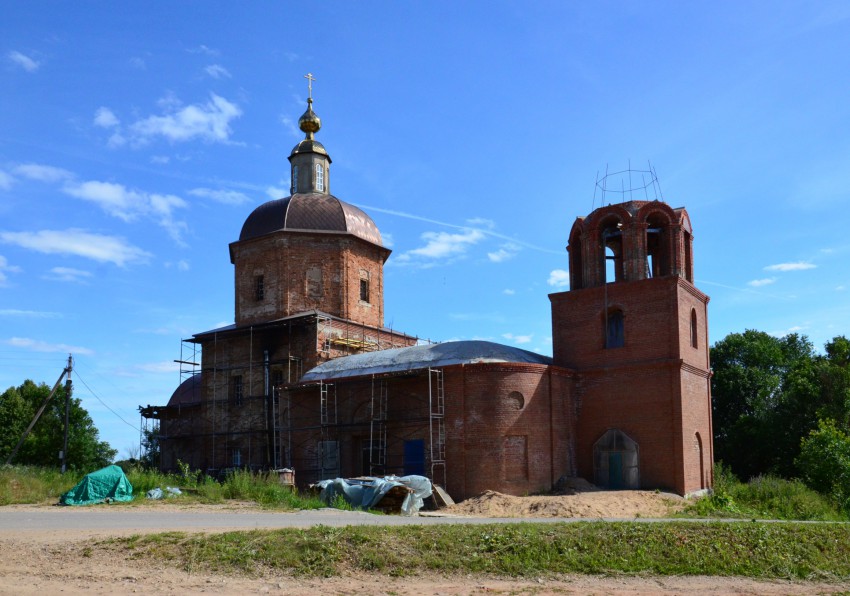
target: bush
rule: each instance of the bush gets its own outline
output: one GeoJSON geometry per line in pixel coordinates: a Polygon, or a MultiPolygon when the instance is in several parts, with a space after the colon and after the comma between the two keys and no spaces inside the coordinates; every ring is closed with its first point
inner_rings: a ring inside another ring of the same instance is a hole
{"type": "Polygon", "coordinates": [[[808,486],[830,497],[836,505],[850,515],[850,435],[838,428],[833,419],[819,420],[818,428],[812,431],[801,443],[801,452],[795,463],[802,472],[804,480],[808,486]]]}
{"type": "Polygon", "coordinates": [[[713,494],[698,500],[687,508],[686,512],[693,515],[709,517],[744,517],[795,520],[813,520],[830,521],[847,519],[845,515],[834,507],[829,499],[808,487],[800,480],[787,480],[771,475],[763,475],[753,478],[747,483],[740,482],[722,462],[715,465],[715,485],[713,494]]]}

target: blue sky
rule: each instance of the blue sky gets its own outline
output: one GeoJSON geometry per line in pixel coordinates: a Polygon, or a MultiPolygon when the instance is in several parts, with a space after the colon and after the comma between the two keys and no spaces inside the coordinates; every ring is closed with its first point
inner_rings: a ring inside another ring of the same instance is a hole
{"type": "Polygon", "coordinates": [[[845,2],[472,2],[181,2],[109,3],[0,1],[0,378],[0,390],[30,379],[53,384],[70,352],[76,360],[75,390],[105,438],[122,453],[138,441],[138,405],[165,404],[177,383],[181,338],[233,321],[233,273],[227,247],[257,204],[289,194],[289,152],[302,136],[295,124],[305,108],[307,71],[315,74],[314,107],[324,124],[318,136],[333,158],[332,193],[370,213],[393,251],[384,271],[386,325],[433,340],[480,338],[551,354],[549,292],[564,290],[567,234],[575,218],[601,205],[594,180],[607,169],[654,167],[666,202],[689,209],[694,228],[696,285],[709,295],[711,341],[751,327],[778,335],[800,331],[817,345],[849,331],[850,219],[850,6],[845,2]]]}

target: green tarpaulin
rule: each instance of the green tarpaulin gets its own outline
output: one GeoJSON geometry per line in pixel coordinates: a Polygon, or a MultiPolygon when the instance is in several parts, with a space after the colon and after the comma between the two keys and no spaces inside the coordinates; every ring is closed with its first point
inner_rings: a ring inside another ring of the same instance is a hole
{"type": "Polygon", "coordinates": [[[116,501],[131,501],[133,497],[133,488],[122,469],[116,465],[112,465],[86,475],[75,487],[63,494],[60,498],[60,504],[67,505],[88,505],[98,503],[116,501]]]}

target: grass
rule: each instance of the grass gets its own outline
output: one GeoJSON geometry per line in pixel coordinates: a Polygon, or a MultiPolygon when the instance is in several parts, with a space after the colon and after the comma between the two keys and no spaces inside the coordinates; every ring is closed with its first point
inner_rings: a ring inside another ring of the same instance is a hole
{"type": "Polygon", "coordinates": [[[71,472],[63,475],[56,469],[31,466],[20,466],[2,465],[0,469],[0,505],[39,503],[46,501],[58,501],[59,496],[77,484],[82,476],[71,472]]]}
{"type": "Polygon", "coordinates": [[[366,572],[392,576],[406,576],[426,573],[491,575],[521,577],[571,573],[594,574],[714,575],[798,579],[850,579],[850,527],[843,524],[771,524],[744,522],[713,522],[617,523],[585,522],[565,524],[457,525],[385,527],[350,526],[339,528],[323,527],[201,535],[173,533],[115,539],[97,544],[104,553],[116,548],[126,549],[132,556],[165,561],[191,572],[214,572],[254,576],[269,572],[285,575],[327,577],[366,572]]]}
{"type": "MultiPolygon", "coordinates": [[[[224,482],[220,483],[209,477],[186,470],[180,474],[166,474],[141,468],[131,468],[125,472],[134,489],[134,501],[115,505],[116,507],[151,502],[144,497],[148,490],[159,487],[164,489],[168,486],[180,488],[183,494],[176,497],[169,497],[168,501],[212,503],[220,503],[229,500],[253,501],[264,507],[288,511],[320,508],[326,506],[316,497],[302,494],[280,484],[276,475],[256,474],[245,471],[236,471],[228,475],[224,482]]],[[[59,496],[77,484],[83,475],[70,472],[63,475],[56,469],[25,466],[2,466],[0,470],[0,505],[57,502],[59,496]]]]}
{"type": "Polygon", "coordinates": [[[738,518],[826,521],[848,521],[848,515],[836,507],[828,498],[809,488],[798,480],[788,480],[768,475],[758,476],[745,483],[740,482],[730,471],[721,464],[716,464],[715,469],[715,483],[713,495],[697,500],[682,513],[686,516],[738,518]]]}

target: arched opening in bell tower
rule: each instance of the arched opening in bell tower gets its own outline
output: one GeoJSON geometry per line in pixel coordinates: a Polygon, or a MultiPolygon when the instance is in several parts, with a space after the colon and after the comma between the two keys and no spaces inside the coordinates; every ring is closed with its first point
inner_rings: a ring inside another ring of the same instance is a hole
{"type": "Polygon", "coordinates": [[[603,263],[604,279],[605,283],[609,283],[623,281],[624,277],[623,262],[623,245],[622,230],[623,224],[616,218],[612,218],[603,222],[601,226],[601,243],[603,251],[603,263]]]}
{"type": "Polygon", "coordinates": [[[672,261],[669,244],[669,220],[660,213],[654,213],[647,218],[646,241],[646,277],[651,278],[669,275],[672,270],[672,261]]]}

